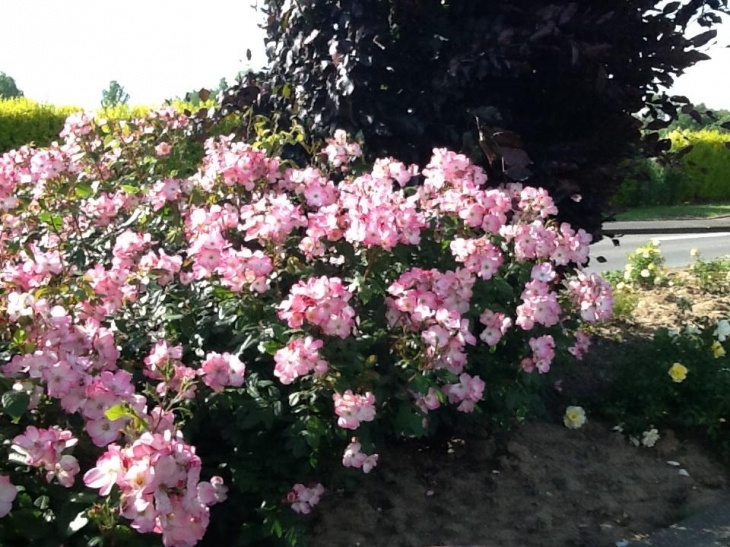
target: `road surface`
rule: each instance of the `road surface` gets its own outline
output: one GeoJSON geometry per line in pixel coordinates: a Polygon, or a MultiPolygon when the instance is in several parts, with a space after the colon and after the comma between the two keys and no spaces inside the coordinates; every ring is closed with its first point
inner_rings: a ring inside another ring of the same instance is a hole
{"type": "Polygon", "coordinates": [[[602,272],[614,270],[622,270],[627,262],[627,255],[638,247],[652,240],[659,242],[659,247],[665,259],[665,266],[670,267],[679,267],[688,265],[695,260],[690,254],[691,249],[699,249],[701,259],[707,260],[730,255],[730,231],[726,232],[671,234],[628,234],[618,238],[621,246],[615,246],[609,238],[605,238],[601,241],[591,246],[591,266],[587,269],[591,271],[602,272]],[[604,263],[599,263],[596,259],[600,255],[608,260],[604,263]]]}

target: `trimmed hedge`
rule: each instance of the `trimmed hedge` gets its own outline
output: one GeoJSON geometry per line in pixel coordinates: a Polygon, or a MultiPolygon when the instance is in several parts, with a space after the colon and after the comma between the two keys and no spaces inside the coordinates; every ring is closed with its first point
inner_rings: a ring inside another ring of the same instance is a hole
{"type": "Polygon", "coordinates": [[[682,149],[689,145],[694,146],[682,159],[685,172],[690,181],[690,185],[694,193],[693,198],[695,202],[709,202],[730,201],[730,150],[725,144],[730,141],[730,133],[713,130],[702,130],[698,131],[676,131],[668,135],[672,142],[673,149],[682,149]]]}
{"type": "MultiPolygon", "coordinates": [[[[58,135],[63,128],[66,119],[71,113],[84,110],[80,107],[68,106],[61,106],[39,103],[23,97],[4,100],[0,100],[0,153],[32,143],[37,147],[44,147],[59,139],[58,135]]],[[[138,118],[144,117],[151,109],[157,107],[120,105],[110,108],[96,110],[95,114],[98,119],[103,118],[114,120],[138,118]]],[[[214,105],[214,101],[202,102],[196,106],[182,101],[173,101],[170,103],[181,111],[187,109],[193,112],[205,107],[210,107],[214,105]]]]}

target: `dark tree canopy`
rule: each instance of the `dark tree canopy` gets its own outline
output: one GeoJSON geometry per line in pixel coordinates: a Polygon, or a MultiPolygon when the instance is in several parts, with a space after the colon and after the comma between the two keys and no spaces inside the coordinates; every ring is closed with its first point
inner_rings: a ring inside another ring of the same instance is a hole
{"type": "Polygon", "coordinates": [[[18,88],[14,79],[3,72],[0,72],[0,99],[6,99],[18,97],[21,97],[25,94],[18,88]]]}
{"type": "MultiPolygon", "coordinates": [[[[727,0],[689,0],[665,3],[662,10],[653,9],[657,0],[593,0],[585,2],[526,0],[264,0],[271,69],[256,82],[250,77],[229,95],[229,106],[237,101],[293,116],[315,137],[322,137],[341,127],[361,136],[371,156],[392,156],[424,165],[435,146],[465,151],[487,167],[491,163],[492,181],[529,178],[531,183],[546,186],[556,197],[563,218],[598,234],[605,202],[617,187],[616,165],[639,148],[641,123],[633,116],[649,102],[650,130],[665,128],[686,99],[678,96],[672,100],[662,94],[685,69],[708,57],[698,49],[716,37],[713,27],[727,10],[727,0]],[[683,31],[692,20],[708,29],[688,39],[683,31]]],[[[668,148],[655,134],[643,144],[652,153],[668,148]]]]}

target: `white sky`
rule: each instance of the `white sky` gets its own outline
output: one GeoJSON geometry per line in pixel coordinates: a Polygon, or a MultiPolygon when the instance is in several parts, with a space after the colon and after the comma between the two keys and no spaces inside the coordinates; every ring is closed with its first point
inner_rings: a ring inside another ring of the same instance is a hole
{"type": "MultiPolygon", "coordinates": [[[[160,104],[166,99],[203,87],[215,87],[223,76],[230,81],[242,69],[264,65],[263,32],[257,26],[261,16],[251,6],[255,0],[126,0],[119,2],[100,0],[4,0],[0,9],[0,71],[12,76],[27,97],[40,101],[97,108],[103,91],[111,80],[117,80],[130,95],[132,104],[160,104]],[[251,63],[246,62],[246,48],[252,49],[253,57],[251,63]]],[[[730,48],[730,21],[720,28],[718,45],[707,49],[713,60],[700,63],[680,78],[673,91],[714,108],[730,108],[730,48]]]]}

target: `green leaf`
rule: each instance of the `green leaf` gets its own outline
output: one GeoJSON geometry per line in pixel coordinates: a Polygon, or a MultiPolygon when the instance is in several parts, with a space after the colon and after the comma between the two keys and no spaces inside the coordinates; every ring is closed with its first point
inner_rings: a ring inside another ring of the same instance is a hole
{"type": "Polygon", "coordinates": [[[27,337],[27,332],[24,330],[16,330],[13,334],[10,347],[13,349],[20,350],[24,348],[27,337]]]}
{"type": "Polygon", "coordinates": [[[432,383],[426,377],[421,374],[417,374],[412,380],[412,387],[419,393],[423,394],[427,394],[430,387],[432,387],[432,383]]]}
{"type": "Polygon", "coordinates": [[[89,184],[85,183],[79,183],[75,186],[74,191],[77,197],[82,198],[87,198],[93,195],[93,189],[89,184]]]}
{"type": "Polygon", "coordinates": [[[122,189],[126,192],[130,194],[135,194],[139,192],[139,188],[131,185],[126,185],[126,184],[121,186],[122,189]]]}
{"type": "Polygon", "coordinates": [[[369,285],[365,285],[359,287],[358,294],[359,298],[362,303],[366,304],[372,299],[374,292],[369,285]]]}
{"type": "Polygon", "coordinates": [[[111,421],[114,421],[125,418],[133,418],[134,416],[127,407],[123,404],[118,404],[113,406],[106,410],[105,415],[106,418],[111,421]]]}
{"type": "Polygon", "coordinates": [[[396,419],[396,427],[399,432],[406,436],[420,436],[424,434],[423,421],[423,415],[419,412],[415,406],[409,403],[405,403],[400,406],[396,419]]]}
{"type": "Polygon", "coordinates": [[[17,422],[23,415],[26,411],[28,407],[30,399],[27,393],[23,391],[15,391],[11,390],[4,393],[1,398],[3,407],[6,414],[12,418],[14,422],[17,422]]]}
{"type": "Polygon", "coordinates": [[[48,211],[44,211],[40,213],[38,218],[44,223],[50,225],[53,229],[58,230],[62,228],[63,224],[63,220],[60,214],[52,214],[48,211]]]}
{"type": "Polygon", "coordinates": [[[262,353],[266,353],[270,355],[275,355],[278,350],[281,346],[275,341],[272,340],[268,341],[259,343],[259,351],[262,353]]]}

